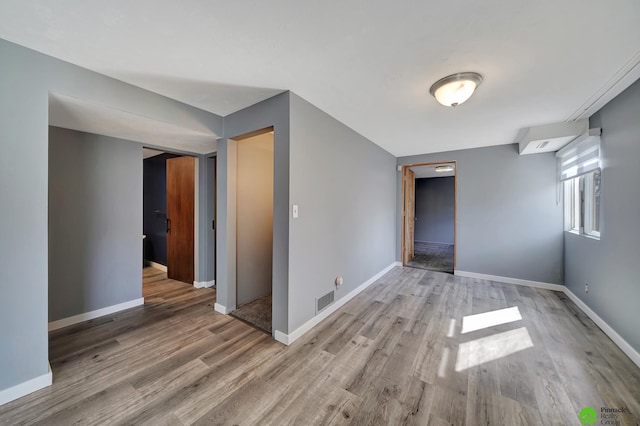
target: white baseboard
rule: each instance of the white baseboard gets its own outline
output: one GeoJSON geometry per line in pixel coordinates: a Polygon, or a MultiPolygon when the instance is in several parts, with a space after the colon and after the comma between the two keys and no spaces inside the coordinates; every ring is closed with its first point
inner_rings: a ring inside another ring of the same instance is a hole
{"type": "Polygon", "coordinates": [[[454,270],[454,275],[463,277],[474,278],[510,284],[525,286],[563,292],[565,288],[564,285],[541,282],[514,278],[490,275],[477,273],[458,270],[454,270]]]}
{"type": "Polygon", "coordinates": [[[227,315],[235,309],[231,309],[223,305],[216,303],[214,305],[214,309],[215,311],[224,315],[227,315]]]}
{"type": "Polygon", "coordinates": [[[610,326],[569,289],[565,286],[564,292],[586,315],[590,317],[615,344],[640,368],[640,353],[638,352],[623,338],[610,326]]]}
{"type": "Polygon", "coordinates": [[[167,266],[151,261],[147,261],[149,265],[149,266],[164,272],[167,272],[167,266]]]}
{"type": "Polygon", "coordinates": [[[49,365],[47,373],[6,389],[0,391],[0,406],[46,387],[51,386],[52,382],[52,373],[50,365],[49,365]]]}
{"type": "Polygon", "coordinates": [[[55,321],[48,323],[48,330],[51,331],[96,318],[139,306],[144,304],[144,298],[140,298],[134,300],[92,311],[55,321]]]}
{"type": "Polygon", "coordinates": [[[286,345],[290,345],[296,340],[349,301],[376,281],[394,267],[399,266],[399,262],[395,262],[390,265],[344,296],[339,299],[291,333],[287,334],[277,330],[274,331],[274,339],[286,345]]]}
{"type": "Polygon", "coordinates": [[[588,316],[592,319],[613,342],[640,368],[640,353],[636,350],[609,325],[601,318],[568,288],[563,285],[532,281],[513,278],[496,276],[456,270],[455,275],[499,282],[545,289],[555,291],[563,292],[588,316]]]}
{"type": "Polygon", "coordinates": [[[273,336],[275,340],[288,346],[293,342],[289,340],[289,335],[286,334],[278,330],[274,330],[273,336]]]}
{"type": "Polygon", "coordinates": [[[193,282],[193,286],[198,289],[203,288],[209,288],[215,286],[215,280],[210,280],[212,281],[195,281],[193,282]]]}

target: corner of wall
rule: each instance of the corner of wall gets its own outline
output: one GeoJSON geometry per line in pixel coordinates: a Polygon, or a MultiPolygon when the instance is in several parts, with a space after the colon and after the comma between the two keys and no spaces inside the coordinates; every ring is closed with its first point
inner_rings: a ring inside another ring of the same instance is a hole
{"type": "Polygon", "coordinates": [[[24,382],[3,390],[0,390],[0,406],[47,387],[52,385],[53,376],[50,364],[48,366],[48,372],[40,376],[31,379],[24,382]]]}

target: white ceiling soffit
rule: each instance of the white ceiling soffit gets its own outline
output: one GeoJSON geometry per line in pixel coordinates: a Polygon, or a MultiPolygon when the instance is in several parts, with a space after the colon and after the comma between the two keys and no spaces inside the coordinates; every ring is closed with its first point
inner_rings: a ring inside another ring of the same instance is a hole
{"type": "Polygon", "coordinates": [[[216,135],[190,129],[163,122],[106,106],[55,93],[49,93],[49,125],[129,140],[167,149],[199,154],[206,154],[215,151],[217,146],[216,135]]]}
{"type": "Polygon", "coordinates": [[[160,151],[152,149],[147,148],[143,148],[143,159],[151,158],[159,155],[164,154],[164,151],[160,151]]]}
{"type": "Polygon", "coordinates": [[[167,0],[144,2],[117,0],[106,2],[30,0],[3,0],[0,4],[0,37],[33,49],[149,89],[221,115],[225,115],[285,89],[293,91],[396,156],[514,143],[522,128],[577,119],[599,107],[640,75],[640,0],[585,1],[581,0],[546,0],[519,2],[462,0],[455,2],[395,2],[380,0],[332,3],[283,0],[250,3],[243,1],[176,2],[167,0]],[[471,99],[454,109],[440,106],[428,92],[432,83],[448,74],[466,71],[480,72],[485,79],[471,99]]]}
{"type": "Polygon", "coordinates": [[[586,118],[577,121],[558,123],[532,127],[526,129],[524,136],[519,142],[519,153],[522,155],[549,152],[556,152],[580,135],[588,131],[589,127],[588,119],[586,118]]]}
{"type": "Polygon", "coordinates": [[[455,176],[455,170],[455,163],[440,163],[442,164],[419,166],[409,167],[415,174],[415,178],[435,178],[444,177],[455,176]],[[454,169],[449,172],[436,172],[435,168],[439,166],[444,166],[446,165],[451,165],[454,169]]]}

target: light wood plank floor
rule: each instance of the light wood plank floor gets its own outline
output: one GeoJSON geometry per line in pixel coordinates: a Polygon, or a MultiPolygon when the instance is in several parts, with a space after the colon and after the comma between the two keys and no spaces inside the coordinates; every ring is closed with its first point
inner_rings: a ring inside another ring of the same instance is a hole
{"type": "Polygon", "coordinates": [[[415,269],[397,267],[288,348],[242,322],[213,312],[214,290],[198,289],[167,279],[165,274],[149,268],[144,270],[144,306],[53,332],[50,336],[50,358],[55,380],[53,386],[0,407],[0,425],[142,424],[157,425],[253,424],[458,425],[580,424],[577,412],[583,407],[627,407],[631,413],[619,416],[620,424],[639,424],[640,411],[640,370],[563,294],[415,269]],[[492,311],[494,316],[471,316],[492,311]]]}

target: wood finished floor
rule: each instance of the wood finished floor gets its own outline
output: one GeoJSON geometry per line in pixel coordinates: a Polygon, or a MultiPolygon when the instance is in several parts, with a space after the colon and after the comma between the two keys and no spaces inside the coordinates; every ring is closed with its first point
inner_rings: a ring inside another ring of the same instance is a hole
{"type": "Polygon", "coordinates": [[[242,322],[213,312],[214,290],[195,288],[167,279],[165,274],[149,268],[144,270],[144,306],[53,332],[50,336],[50,356],[54,381],[53,386],[0,407],[0,425],[33,424],[53,425],[92,424],[204,425],[209,424],[350,424],[365,425],[408,424],[461,425],[578,424],[577,413],[584,406],[628,407],[631,414],[620,416],[621,424],[637,424],[640,413],[640,370],[578,308],[561,293],[459,277],[425,270],[397,267],[288,348],[242,322]],[[462,317],[516,306],[523,319],[462,334],[462,317]]]}

